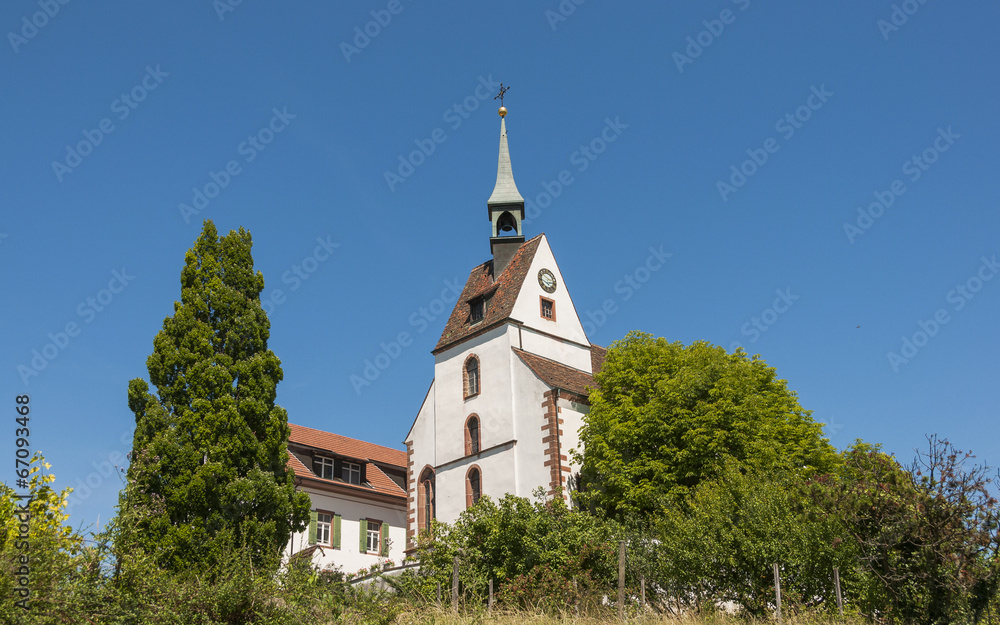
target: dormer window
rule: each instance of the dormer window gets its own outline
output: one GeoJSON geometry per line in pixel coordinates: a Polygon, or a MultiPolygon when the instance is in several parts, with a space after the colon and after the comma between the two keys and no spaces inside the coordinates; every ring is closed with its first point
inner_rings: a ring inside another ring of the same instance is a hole
{"type": "Polygon", "coordinates": [[[313,471],[315,475],[323,479],[333,479],[334,475],[334,460],[331,458],[317,456],[313,458],[313,471]]]}
{"type": "Polygon", "coordinates": [[[470,302],[470,315],[472,324],[483,320],[485,313],[485,298],[479,297],[470,302]]]}
{"type": "Polygon", "coordinates": [[[345,482],[355,485],[360,485],[361,481],[361,466],[356,463],[345,461],[342,463],[341,474],[341,479],[345,482]]]}

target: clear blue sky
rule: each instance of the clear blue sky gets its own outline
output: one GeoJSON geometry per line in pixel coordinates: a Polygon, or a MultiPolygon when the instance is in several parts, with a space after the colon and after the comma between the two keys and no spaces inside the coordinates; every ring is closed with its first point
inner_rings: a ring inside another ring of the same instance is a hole
{"type": "MultiPolygon", "coordinates": [[[[774,365],[840,449],[861,437],[909,459],[928,433],[938,433],[996,466],[1000,461],[997,435],[1000,272],[997,75],[999,7],[994,3],[896,2],[890,0],[776,4],[751,0],[673,3],[367,1],[362,3],[183,1],[159,3],[10,0],[0,8],[0,125],[0,250],[3,330],[0,404],[8,407],[1,455],[14,457],[14,396],[31,394],[31,445],[45,453],[61,486],[94,485],[73,509],[73,523],[86,525],[111,516],[119,485],[102,464],[130,450],[132,417],[125,400],[128,380],[143,376],[152,341],[179,294],[179,271],[205,217],[225,232],[243,225],[254,235],[254,257],[271,291],[284,291],[271,305],[271,347],[284,363],[278,400],[294,422],[399,448],[433,375],[432,349],[442,329],[441,293],[489,255],[486,201],[494,185],[499,128],[494,82],[509,84],[507,122],[515,179],[530,204],[526,235],[546,232],[592,341],[606,346],[635,328],[686,343],[704,339],[728,347],[738,342],[774,365]],[[397,354],[373,382],[357,391],[350,381],[383,351],[397,354]],[[672,255],[658,271],[646,272],[650,247],[672,255]],[[397,351],[391,344],[404,331],[413,342],[397,351]],[[594,316],[609,299],[613,315],[594,316]]],[[[13,480],[12,459],[1,476],[13,480]]]]}

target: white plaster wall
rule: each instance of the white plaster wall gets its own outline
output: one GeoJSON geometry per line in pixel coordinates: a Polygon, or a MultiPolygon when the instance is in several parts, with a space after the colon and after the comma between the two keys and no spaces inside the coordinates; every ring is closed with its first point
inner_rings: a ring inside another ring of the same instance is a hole
{"type": "Polygon", "coordinates": [[[407,486],[408,496],[411,500],[409,504],[408,516],[412,517],[413,525],[412,529],[416,535],[418,517],[416,507],[418,502],[417,497],[417,491],[421,474],[428,465],[432,468],[436,466],[435,428],[435,400],[437,381],[433,380],[431,385],[404,443],[410,445],[414,455],[407,460],[413,463],[411,467],[412,475],[407,476],[411,481],[407,486]]]}
{"type": "MultiPolygon", "coordinates": [[[[589,347],[589,342],[580,322],[564,280],[545,236],[543,234],[511,314],[513,318],[522,322],[526,327],[540,330],[589,347]],[[550,269],[556,278],[558,286],[553,294],[546,293],[538,283],[538,272],[544,268],[550,269]],[[542,318],[540,312],[540,296],[555,301],[555,322],[542,318]]],[[[530,340],[527,332],[523,339],[532,341],[530,347],[526,342],[524,349],[581,370],[590,371],[590,360],[589,349],[575,348],[557,341],[537,341],[534,334],[530,340]]]]}
{"type": "Polygon", "coordinates": [[[534,490],[541,485],[547,492],[550,480],[549,468],[544,466],[546,445],[541,442],[546,433],[541,430],[546,423],[544,416],[545,410],[541,405],[544,400],[543,394],[549,389],[524,363],[519,357],[513,355],[512,373],[516,390],[514,414],[518,431],[523,433],[518,440],[518,455],[517,495],[531,499],[534,490]]]}
{"type": "MultiPolygon", "coordinates": [[[[366,501],[356,498],[307,491],[312,502],[311,510],[317,509],[341,515],[341,546],[338,550],[327,546],[317,550],[313,557],[313,563],[321,568],[340,568],[346,573],[352,573],[377,563],[385,558],[360,552],[359,534],[361,518],[379,520],[389,525],[390,552],[387,558],[397,564],[403,561],[405,546],[405,505],[396,506],[366,501]]],[[[310,546],[308,541],[309,536],[308,529],[294,534],[286,550],[286,555],[291,555],[310,546]]]]}
{"type": "Polygon", "coordinates": [[[466,508],[465,481],[469,468],[475,464],[481,471],[481,492],[495,501],[499,501],[506,493],[518,494],[514,466],[518,463],[517,450],[519,443],[464,458],[443,468],[438,475],[439,490],[444,496],[439,495],[438,502],[439,511],[438,518],[450,523],[457,519],[466,508]]]}
{"type": "MultiPolygon", "coordinates": [[[[544,420],[543,393],[549,389],[510,349],[514,346],[587,372],[591,372],[591,357],[588,340],[574,308],[570,295],[547,241],[543,235],[511,314],[523,327],[505,325],[462,343],[435,356],[435,381],[405,442],[413,444],[414,480],[425,466],[441,467],[436,473],[436,519],[453,523],[465,508],[465,478],[468,465],[477,462],[483,471],[483,492],[496,500],[509,493],[528,498],[538,486],[548,489],[551,472],[544,466],[546,446],[542,444],[544,420]],[[480,417],[480,446],[483,450],[514,440],[518,442],[511,448],[476,458],[465,458],[465,421],[472,412],[480,417]],[[481,393],[466,400],[463,395],[463,369],[467,357],[474,352],[480,360],[481,393]],[[553,272],[559,284],[554,294],[546,294],[538,283],[537,274],[544,267],[553,272]],[[556,302],[556,322],[542,319],[538,300],[542,295],[556,302]],[[543,335],[541,331],[560,338],[543,335]]],[[[579,413],[571,411],[567,401],[561,401],[564,422],[562,448],[564,454],[578,442],[579,413]]],[[[411,489],[410,493],[415,505],[416,491],[411,489]]]]}
{"type": "Polygon", "coordinates": [[[580,468],[579,464],[574,462],[571,450],[575,449],[579,452],[583,452],[580,443],[579,430],[583,424],[583,419],[589,407],[571,402],[564,397],[560,397],[559,405],[562,410],[560,414],[564,421],[561,442],[563,452],[567,457],[571,472],[567,477],[576,474],[580,468]]]}
{"type": "MultiPolygon", "coordinates": [[[[511,417],[511,389],[510,364],[511,352],[507,326],[502,326],[482,335],[469,340],[437,356],[435,367],[436,393],[436,423],[437,465],[446,464],[465,455],[464,425],[469,415],[475,413],[480,416],[482,449],[516,438],[511,417]],[[476,354],[480,362],[481,393],[465,400],[463,390],[463,370],[466,359],[471,354],[476,354]]],[[[443,510],[438,499],[439,513],[443,510]]]]}
{"type": "MultiPolygon", "coordinates": [[[[426,466],[436,467],[435,434],[436,407],[435,401],[437,382],[436,380],[431,383],[430,388],[404,443],[412,446],[413,455],[410,461],[414,462],[411,468],[413,472],[412,479],[415,481],[419,480],[420,474],[426,466]]],[[[415,491],[409,494],[415,497],[415,491]]]]}
{"type": "Polygon", "coordinates": [[[592,373],[591,354],[589,346],[585,347],[571,343],[558,340],[546,335],[540,334],[532,328],[524,327],[514,345],[520,344],[523,350],[561,363],[588,373],[592,373]]]}

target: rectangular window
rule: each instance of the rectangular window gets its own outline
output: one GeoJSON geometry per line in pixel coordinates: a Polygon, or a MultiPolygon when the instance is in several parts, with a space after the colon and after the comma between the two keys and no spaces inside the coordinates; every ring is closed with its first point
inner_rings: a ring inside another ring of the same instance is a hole
{"type": "Polygon", "coordinates": [[[370,553],[379,553],[380,547],[381,523],[377,521],[367,520],[367,551],[370,553]]]}
{"type": "Polygon", "coordinates": [[[326,545],[331,545],[331,532],[333,515],[320,512],[317,514],[316,535],[316,540],[319,544],[326,545]]]}
{"type": "Polygon", "coordinates": [[[333,479],[334,473],[334,460],[330,458],[318,457],[314,457],[313,462],[313,472],[319,477],[325,479],[333,479]]]}
{"type": "Polygon", "coordinates": [[[541,317],[550,320],[555,320],[555,302],[552,300],[544,298],[540,298],[540,305],[541,317]]]}
{"type": "Polygon", "coordinates": [[[342,464],[341,479],[349,484],[360,485],[361,481],[361,468],[359,464],[344,461],[342,464]]]}

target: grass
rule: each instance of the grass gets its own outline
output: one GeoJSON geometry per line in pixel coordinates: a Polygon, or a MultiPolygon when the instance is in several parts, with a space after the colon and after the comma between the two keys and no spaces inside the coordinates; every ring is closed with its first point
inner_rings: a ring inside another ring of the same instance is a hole
{"type": "MultiPolygon", "coordinates": [[[[400,613],[395,622],[399,625],[475,625],[481,624],[500,625],[595,625],[620,622],[630,625],[746,625],[755,621],[724,615],[673,617],[650,613],[628,617],[623,621],[619,621],[613,611],[601,616],[577,616],[569,612],[558,616],[522,611],[495,611],[491,613],[482,612],[473,614],[457,615],[448,610],[433,608],[400,613]]],[[[865,621],[848,617],[841,618],[832,616],[811,615],[806,617],[791,616],[783,618],[782,625],[859,625],[865,621]]],[[[768,619],[759,623],[774,623],[775,619],[768,619]]]]}

